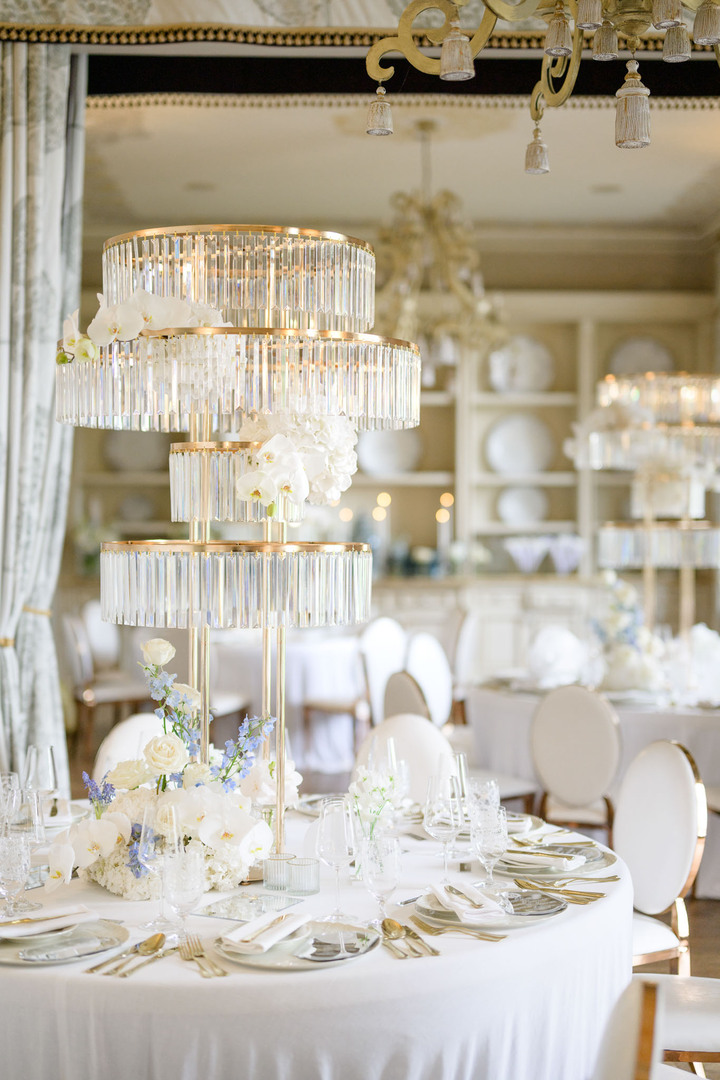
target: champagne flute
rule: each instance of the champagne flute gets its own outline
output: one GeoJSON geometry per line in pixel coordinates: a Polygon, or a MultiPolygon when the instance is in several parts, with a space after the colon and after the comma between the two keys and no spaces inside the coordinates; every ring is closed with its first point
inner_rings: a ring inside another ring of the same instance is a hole
{"type": "Polygon", "coordinates": [[[331,797],[323,800],[320,817],[317,842],[317,852],[323,862],[334,869],[336,874],[336,910],[324,921],[341,922],[348,918],[340,909],[340,871],[345,866],[349,866],[356,854],[356,847],[351,806],[344,797],[331,797]]]}
{"type": "Polygon", "coordinates": [[[196,849],[185,849],[180,847],[165,855],[163,862],[163,879],[164,895],[169,906],[179,919],[180,923],[179,943],[187,941],[187,917],[200,900],[205,890],[205,861],[203,852],[196,849]]]}
{"type": "Polygon", "coordinates": [[[472,823],[471,837],[474,848],[487,875],[482,887],[489,892],[498,893],[493,878],[493,873],[495,865],[507,849],[508,841],[506,809],[502,806],[495,807],[487,806],[476,813],[472,823]]]}
{"type": "Polygon", "coordinates": [[[429,777],[424,813],[424,826],[427,833],[435,839],[441,841],[443,849],[444,871],[443,884],[449,883],[448,874],[448,859],[449,847],[461,829],[464,819],[458,779],[455,775],[436,776],[429,777]]]}
{"type": "Polygon", "coordinates": [[[386,903],[399,884],[400,866],[400,849],[398,837],[384,835],[382,836],[363,839],[361,846],[361,861],[363,882],[368,890],[378,903],[380,910],[379,923],[387,916],[386,903]]]}
{"type": "MultiPolygon", "coordinates": [[[[467,755],[463,752],[455,752],[453,756],[453,771],[457,778],[460,796],[460,802],[463,819],[461,829],[465,828],[468,820],[470,787],[467,755]]],[[[450,857],[462,860],[468,858],[469,837],[467,842],[461,846],[456,835],[453,840],[449,853],[450,857]]]]}
{"type": "Polygon", "coordinates": [[[57,794],[58,788],[56,767],[53,746],[30,745],[27,750],[23,773],[23,789],[37,791],[41,797],[41,808],[47,799],[52,799],[48,816],[53,817],[57,815],[57,794]]]}

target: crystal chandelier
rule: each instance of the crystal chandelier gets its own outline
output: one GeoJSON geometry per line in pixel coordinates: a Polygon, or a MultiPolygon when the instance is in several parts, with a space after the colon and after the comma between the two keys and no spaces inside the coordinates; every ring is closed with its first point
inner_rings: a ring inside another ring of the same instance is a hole
{"type": "Polygon", "coordinates": [[[507,336],[497,303],[485,291],[479,252],[472,226],[460,217],[461,203],[455,194],[445,189],[433,195],[431,173],[431,137],[437,126],[433,120],[425,119],[415,123],[421,154],[421,184],[419,193],[397,193],[392,200],[394,217],[390,226],[380,230],[377,246],[378,263],[386,269],[378,294],[377,304],[383,326],[393,337],[419,341],[424,360],[424,372],[430,372],[435,364],[455,364],[459,359],[461,346],[496,344],[507,336]],[[427,296],[438,297],[441,303],[427,302],[427,296]]]}
{"type": "Polygon", "coordinates": [[[57,418],[64,423],[106,429],[185,432],[190,438],[170,448],[171,517],[189,524],[186,541],[147,540],[103,543],[101,557],[101,603],[105,619],[125,625],[188,628],[191,682],[200,692],[200,761],[209,758],[210,631],[214,629],[259,627],[263,636],[262,714],[276,717],[276,848],[283,851],[285,740],[285,633],[289,627],[343,626],[370,618],[371,553],[368,545],[355,543],[288,543],[287,526],[301,521],[303,506],[280,490],[271,505],[241,497],[239,486],[260,446],[250,441],[216,442],[212,434],[273,418],[278,423],[310,425],[342,418],[357,429],[414,427],[419,421],[420,363],[418,346],[368,334],[374,320],[375,257],[368,244],[339,234],[269,226],[213,225],[154,229],[112,238],[103,249],[103,296],[114,311],[127,308],[136,291],[221,313],[222,325],[146,328],[126,341],[121,334],[86,359],[63,362],[57,368],[57,418]],[[261,522],[263,540],[228,543],[211,540],[212,521],[261,522]]]}
{"type": "Polygon", "coordinates": [[[474,60],[488,42],[498,19],[515,25],[534,16],[547,22],[540,79],[530,94],[530,113],[536,127],[526,155],[526,172],[540,174],[549,172],[547,149],[539,128],[545,107],[559,107],[571,96],[576,81],[586,34],[592,35],[592,58],[598,61],[617,60],[623,48],[630,54],[624,82],[617,92],[615,139],[619,148],[640,148],[650,144],[649,91],[642,83],[634,53],[641,48],[643,34],[653,30],[664,32],[663,60],[674,64],[691,58],[691,44],[683,14],[696,11],[692,36],[696,47],[713,49],[720,64],[720,0],[578,0],[522,0],[517,4],[499,0],[478,0],[471,5],[478,10],[479,26],[474,32],[461,27],[460,13],[469,0],[411,0],[400,16],[396,35],[383,38],[370,47],[366,60],[367,74],[379,84],[368,114],[367,133],[386,136],[393,132],[391,109],[382,84],[394,76],[394,66],[381,63],[388,53],[401,53],[414,68],[452,82],[474,78],[474,60]],[[427,10],[443,16],[442,26],[425,28],[423,32],[432,46],[440,46],[440,56],[432,57],[418,47],[412,24],[427,10]]]}

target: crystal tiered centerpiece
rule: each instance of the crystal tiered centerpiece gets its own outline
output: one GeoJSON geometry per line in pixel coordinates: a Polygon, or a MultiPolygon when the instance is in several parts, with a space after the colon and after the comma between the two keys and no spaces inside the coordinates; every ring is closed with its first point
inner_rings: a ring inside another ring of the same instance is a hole
{"type": "Polygon", "coordinates": [[[412,427],[419,422],[420,359],[417,345],[368,334],[374,319],[375,254],[365,242],[338,234],[272,226],[214,225],[153,229],[112,238],[103,246],[103,307],[89,329],[90,343],[82,348],[66,342],[57,371],[57,416],[62,422],[96,428],[187,433],[189,440],[172,445],[170,459],[172,519],[189,523],[187,541],[154,540],[104,543],[101,556],[101,601],[105,619],[126,625],[188,628],[191,681],[200,691],[200,761],[207,764],[209,753],[210,630],[255,627],[263,630],[263,716],[276,716],[276,846],[283,850],[285,734],[285,632],[290,627],[342,626],[366,621],[370,616],[371,551],[361,543],[288,543],[287,525],[301,522],[305,497],[319,503],[348,486],[355,463],[350,448],[359,429],[412,427]],[[259,522],[264,534],[257,542],[219,542],[211,540],[211,523],[216,522],[259,522]],[[213,441],[220,431],[241,431],[237,441],[213,441]]]}

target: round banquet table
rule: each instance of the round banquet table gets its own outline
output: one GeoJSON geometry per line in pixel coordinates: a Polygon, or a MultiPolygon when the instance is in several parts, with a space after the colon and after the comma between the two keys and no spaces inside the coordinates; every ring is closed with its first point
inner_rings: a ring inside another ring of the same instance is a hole
{"type": "MultiPolygon", "coordinates": [[[[346,963],[320,964],[313,971],[258,970],[223,961],[230,977],[202,980],[195,966],[171,955],[126,980],[83,973],[98,957],[47,967],[0,965],[0,1041],[4,1077],[29,1080],[93,1080],[108,1074],[115,1080],[499,1080],[587,1080],[609,1011],[631,975],[632,889],[626,868],[617,862],[620,883],[596,886],[607,891],[606,898],[588,906],[570,906],[562,913],[508,933],[506,941],[490,943],[454,935],[433,939],[442,956],[400,962],[382,947],[346,963]]],[[[144,935],[136,927],[148,917],[149,904],[125,902],[92,885],[74,882],[49,897],[47,902],[84,901],[102,917],[122,919],[136,941],[144,935]]],[[[416,895],[429,880],[439,880],[441,864],[436,843],[403,837],[403,879],[394,900],[416,895]]],[[[360,883],[344,885],[343,908],[364,921],[376,915],[376,905],[360,883]]],[[[334,904],[334,874],[323,869],[320,892],[292,910],[326,914],[334,904]]],[[[188,928],[209,942],[233,923],[192,915],[188,928]]],[[[288,816],[289,850],[303,851],[308,820],[288,816]]],[[[406,921],[411,909],[390,905],[390,911],[406,921]]]]}
{"type": "MultiPolygon", "coordinates": [[[[530,730],[532,718],[541,698],[539,694],[521,693],[477,687],[470,691],[466,704],[468,722],[472,733],[471,762],[484,768],[536,782],[530,747],[530,730]]],[[[622,744],[620,765],[610,795],[615,798],[628,765],[647,744],[659,739],[677,740],[692,753],[703,781],[711,785],[720,785],[720,710],[635,704],[614,704],[620,723],[622,744]]],[[[710,813],[707,839],[696,887],[697,897],[720,898],[720,816],[710,813]]]]}

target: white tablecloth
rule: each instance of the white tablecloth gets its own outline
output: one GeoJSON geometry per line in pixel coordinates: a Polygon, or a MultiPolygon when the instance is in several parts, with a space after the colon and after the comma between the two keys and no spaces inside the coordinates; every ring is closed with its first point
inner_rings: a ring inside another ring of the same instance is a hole
{"type": "MultiPolygon", "coordinates": [[[[645,746],[658,739],[675,739],[692,753],[704,783],[720,786],[720,711],[681,708],[622,705],[616,707],[621,727],[622,753],[617,777],[610,794],[615,797],[628,765],[645,746]]],[[[540,700],[540,696],[476,688],[470,692],[467,703],[467,717],[472,729],[475,765],[536,781],[530,749],[529,732],[533,714],[540,700]]],[[[706,847],[697,882],[697,896],[720,898],[720,820],[717,815],[710,814],[706,847]]]]}
{"type": "MultiPolygon", "coordinates": [[[[309,699],[352,700],[363,693],[364,683],[357,636],[322,630],[304,630],[288,634],[286,653],[286,721],[292,755],[297,767],[327,772],[343,772],[351,770],[354,758],[352,718],[348,715],[313,714],[310,744],[306,747],[302,726],[302,704],[309,699]]],[[[261,639],[259,633],[243,631],[223,631],[213,635],[213,684],[216,690],[241,691],[249,695],[254,713],[260,714],[262,694],[261,639]]]]}
{"type": "MultiPolygon", "coordinates": [[[[0,1044],[4,1077],[12,1080],[94,1080],[109,1075],[115,1080],[536,1080],[587,1080],[609,1010],[631,975],[631,887],[626,869],[617,863],[622,882],[607,886],[608,898],[587,907],[572,907],[558,916],[513,933],[497,945],[450,935],[437,940],[442,957],[400,962],[382,948],[353,962],[321,966],[310,972],[257,971],[233,965],[231,977],[203,981],[193,966],[172,956],[125,980],[82,974],[89,961],[43,968],[0,966],[0,1044]]],[[[135,940],[142,936],[134,927],[149,916],[148,905],[110,897],[97,887],[74,883],[54,895],[60,901],[83,900],[105,916],[124,920],[135,940]]],[[[432,877],[439,879],[441,863],[435,843],[407,840],[402,887],[395,898],[415,895],[432,877]]],[[[344,888],[343,907],[365,921],[376,913],[376,906],[361,884],[344,888]]],[[[333,875],[323,869],[323,892],[294,909],[325,913],[333,906],[333,875]]],[[[189,928],[209,941],[228,923],[193,916],[189,928]]],[[[302,852],[304,820],[288,820],[290,848],[302,852]]],[[[396,909],[406,920],[409,908],[396,909]]]]}

